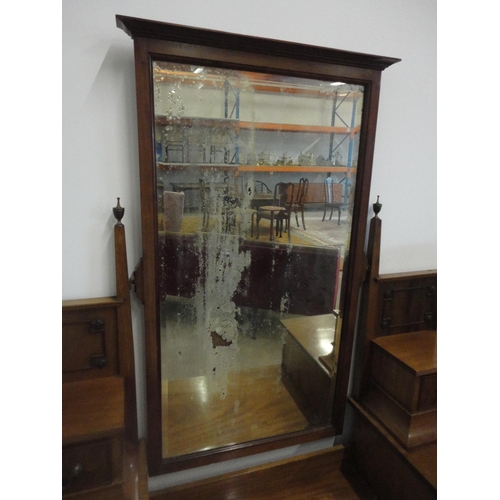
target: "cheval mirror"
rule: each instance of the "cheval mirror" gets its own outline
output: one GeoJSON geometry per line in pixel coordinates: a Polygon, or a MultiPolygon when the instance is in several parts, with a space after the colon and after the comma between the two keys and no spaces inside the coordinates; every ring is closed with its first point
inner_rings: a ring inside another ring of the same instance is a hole
{"type": "Polygon", "coordinates": [[[147,441],[149,474],[156,475],[338,435],[342,432],[360,287],[366,272],[364,248],[381,71],[399,60],[117,16],[117,25],[134,39],[138,124],[143,258],[135,281],[143,283],[141,297],[144,305],[147,383],[147,441]]]}

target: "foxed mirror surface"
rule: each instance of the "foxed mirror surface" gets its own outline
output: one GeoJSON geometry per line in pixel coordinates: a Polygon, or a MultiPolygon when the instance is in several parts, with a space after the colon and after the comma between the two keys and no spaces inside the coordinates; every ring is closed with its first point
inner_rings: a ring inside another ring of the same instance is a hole
{"type": "Polygon", "coordinates": [[[296,432],[331,423],[335,370],[339,326],[332,311],[340,309],[343,269],[349,246],[364,93],[363,85],[158,61],[152,61],[156,158],[158,235],[157,239],[161,366],[162,457],[171,458],[296,432]],[[331,365],[321,361],[333,353],[331,365]]]}

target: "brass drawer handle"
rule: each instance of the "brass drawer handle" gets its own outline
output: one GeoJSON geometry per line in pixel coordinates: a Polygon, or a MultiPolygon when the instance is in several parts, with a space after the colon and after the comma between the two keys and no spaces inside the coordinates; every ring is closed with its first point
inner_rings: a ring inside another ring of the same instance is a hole
{"type": "Polygon", "coordinates": [[[84,466],[79,463],[72,468],[72,469],[69,475],[65,478],[63,478],[62,484],[62,488],[63,490],[67,488],[76,480],[82,475],[84,471],[84,466]]]}

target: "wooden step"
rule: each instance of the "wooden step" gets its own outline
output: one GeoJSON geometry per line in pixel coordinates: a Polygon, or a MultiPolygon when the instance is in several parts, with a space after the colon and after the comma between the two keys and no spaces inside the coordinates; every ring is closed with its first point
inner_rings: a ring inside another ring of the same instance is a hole
{"type": "Polygon", "coordinates": [[[359,477],[342,471],[342,464],[344,457],[344,446],[337,446],[328,449],[234,472],[211,478],[150,493],[150,498],[156,500],[196,500],[200,499],[221,500],[230,498],[232,500],[302,500],[306,499],[325,500],[334,498],[338,500],[373,500],[373,494],[359,477]]]}

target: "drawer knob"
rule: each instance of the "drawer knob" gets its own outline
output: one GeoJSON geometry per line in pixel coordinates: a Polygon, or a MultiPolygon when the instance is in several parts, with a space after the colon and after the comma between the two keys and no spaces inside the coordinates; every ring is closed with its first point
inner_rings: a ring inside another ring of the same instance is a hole
{"type": "Polygon", "coordinates": [[[67,488],[76,480],[82,475],[84,471],[84,467],[80,464],[78,462],[71,470],[69,474],[66,478],[63,478],[62,487],[63,490],[67,488]]]}
{"type": "Polygon", "coordinates": [[[105,356],[99,355],[97,356],[93,356],[90,358],[90,362],[92,366],[99,368],[103,368],[107,365],[107,360],[105,356]]]}
{"type": "Polygon", "coordinates": [[[104,326],[105,324],[103,319],[100,318],[96,318],[90,321],[90,331],[91,333],[96,332],[101,332],[104,330],[104,326]]]}

